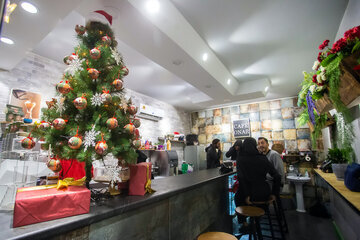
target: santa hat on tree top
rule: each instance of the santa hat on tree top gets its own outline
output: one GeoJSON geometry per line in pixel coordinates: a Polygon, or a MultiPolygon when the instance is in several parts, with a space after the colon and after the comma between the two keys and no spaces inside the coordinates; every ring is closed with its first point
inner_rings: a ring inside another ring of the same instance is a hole
{"type": "Polygon", "coordinates": [[[87,21],[97,21],[105,24],[109,24],[112,25],[112,21],[113,19],[112,15],[111,15],[107,12],[103,10],[97,10],[89,14],[87,21]]]}

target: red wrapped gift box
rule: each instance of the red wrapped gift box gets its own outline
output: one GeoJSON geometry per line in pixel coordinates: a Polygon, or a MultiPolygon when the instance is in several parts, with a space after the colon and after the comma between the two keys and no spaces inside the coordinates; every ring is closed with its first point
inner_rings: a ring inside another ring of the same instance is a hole
{"type": "Polygon", "coordinates": [[[152,164],[149,162],[144,162],[134,165],[130,165],[130,169],[129,190],[129,195],[144,195],[148,191],[147,190],[151,192],[151,188],[147,189],[146,190],[147,185],[146,187],[147,182],[151,180],[151,168],[152,164]]]}
{"type": "Polygon", "coordinates": [[[65,190],[58,190],[55,188],[42,189],[40,185],[39,187],[29,187],[34,190],[26,190],[29,188],[19,188],[16,196],[13,221],[13,227],[17,227],[35,223],[41,222],[87,213],[89,212],[90,204],[90,190],[82,186],[70,186],[65,190]]]}

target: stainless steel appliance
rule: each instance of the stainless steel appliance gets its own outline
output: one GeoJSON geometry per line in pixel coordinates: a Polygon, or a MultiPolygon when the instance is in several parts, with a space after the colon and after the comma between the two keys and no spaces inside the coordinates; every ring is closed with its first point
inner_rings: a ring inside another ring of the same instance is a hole
{"type": "Polygon", "coordinates": [[[184,160],[187,164],[191,164],[193,166],[193,170],[196,171],[206,169],[206,157],[205,146],[193,145],[191,146],[186,146],[184,150],[184,160]]]}
{"type": "Polygon", "coordinates": [[[176,151],[174,150],[170,150],[172,151],[157,151],[152,155],[151,160],[154,166],[154,170],[157,170],[157,176],[172,176],[176,175],[177,168],[178,164],[178,156],[176,151]]]}

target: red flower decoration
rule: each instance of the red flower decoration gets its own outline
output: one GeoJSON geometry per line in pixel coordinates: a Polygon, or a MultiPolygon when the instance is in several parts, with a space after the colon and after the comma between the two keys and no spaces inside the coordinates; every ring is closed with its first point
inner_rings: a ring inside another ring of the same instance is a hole
{"type": "Polygon", "coordinates": [[[354,70],[359,71],[360,69],[360,64],[358,65],[353,68],[354,70]]]}
{"type": "Polygon", "coordinates": [[[315,83],[317,82],[317,78],[316,80],[317,76],[315,73],[312,77],[312,81],[315,83]]]}

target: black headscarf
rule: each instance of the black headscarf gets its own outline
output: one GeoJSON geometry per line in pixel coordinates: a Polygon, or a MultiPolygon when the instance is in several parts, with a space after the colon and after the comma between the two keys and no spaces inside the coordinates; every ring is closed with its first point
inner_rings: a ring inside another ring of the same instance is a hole
{"type": "Polygon", "coordinates": [[[257,148],[257,143],[255,139],[251,137],[246,137],[248,138],[245,138],[242,144],[242,153],[245,155],[258,155],[260,154],[257,148]]]}

